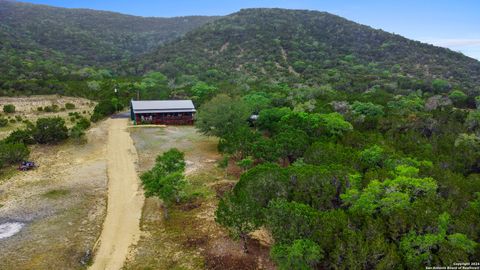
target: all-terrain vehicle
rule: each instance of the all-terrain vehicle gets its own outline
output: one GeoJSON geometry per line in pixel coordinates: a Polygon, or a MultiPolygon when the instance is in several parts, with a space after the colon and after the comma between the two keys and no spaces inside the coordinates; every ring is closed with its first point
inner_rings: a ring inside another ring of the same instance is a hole
{"type": "Polygon", "coordinates": [[[38,167],[34,162],[28,161],[24,161],[19,165],[18,170],[23,171],[27,171],[32,169],[36,169],[38,167]]]}

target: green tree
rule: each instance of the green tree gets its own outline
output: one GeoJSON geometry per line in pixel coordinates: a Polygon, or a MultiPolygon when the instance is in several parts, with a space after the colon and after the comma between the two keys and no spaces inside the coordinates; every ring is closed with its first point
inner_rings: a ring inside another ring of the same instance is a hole
{"type": "Polygon", "coordinates": [[[393,179],[388,179],[382,182],[375,180],[371,181],[365,189],[361,190],[355,184],[352,188],[348,189],[346,193],[341,195],[341,198],[352,212],[366,215],[381,214],[385,216],[392,215],[395,211],[403,209],[409,209],[414,201],[420,198],[436,194],[437,184],[435,180],[431,178],[418,178],[419,169],[405,165],[401,165],[396,168],[396,175],[393,179]]]}
{"type": "Polygon", "coordinates": [[[419,235],[415,232],[411,232],[403,238],[400,243],[400,248],[402,251],[404,260],[407,266],[412,269],[417,269],[425,266],[438,265],[451,265],[456,262],[463,261],[468,261],[469,255],[473,253],[478,245],[475,241],[470,240],[467,236],[459,233],[447,234],[447,228],[449,223],[450,217],[449,213],[444,213],[439,216],[439,225],[436,233],[432,233],[421,235],[419,235]]]}
{"type": "Polygon", "coordinates": [[[287,159],[291,163],[303,155],[307,148],[309,144],[309,139],[307,134],[301,130],[288,129],[275,135],[273,138],[277,147],[282,158],[287,159]]]}
{"type": "Polygon", "coordinates": [[[29,149],[24,144],[20,143],[12,143],[0,142],[0,167],[4,164],[13,164],[21,161],[28,157],[30,153],[29,149]]]}
{"type": "Polygon", "coordinates": [[[23,129],[25,130],[16,130],[9,134],[9,136],[3,140],[7,143],[20,143],[28,145],[36,143],[32,136],[32,130],[28,129],[23,129]]]}
{"type": "Polygon", "coordinates": [[[384,115],[383,106],[369,102],[363,102],[355,101],[352,105],[352,109],[353,113],[358,115],[362,115],[366,117],[375,118],[381,117],[384,115]]]}
{"type": "Polygon", "coordinates": [[[42,144],[54,144],[62,141],[68,138],[68,130],[63,119],[59,117],[55,117],[51,118],[39,118],[36,123],[36,125],[33,131],[33,137],[36,142],[42,144]]]}
{"type": "Polygon", "coordinates": [[[232,132],[231,131],[243,126],[247,126],[247,120],[251,113],[245,103],[241,101],[241,99],[231,97],[224,94],[220,94],[204,104],[198,112],[196,124],[197,128],[203,133],[210,136],[214,136],[223,137],[232,132]]]}
{"type": "Polygon", "coordinates": [[[257,121],[258,126],[260,129],[268,131],[273,133],[274,132],[278,129],[279,124],[278,124],[283,117],[291,113],[291,109],[290,109],[286,107],[281,107],[283,108],[276,108],[264,109],[260,111],[258,120],[257,121]]]}
{"type": "Polygon", "coordinates": [[[338,113],[332,113],[328,114],[324,114],[320,115],[321,125],[323,129],[327,134],[327,135],[335,138],[343,136],[346,133],[353,130],[352,126],[349,122],[345,121],[342,115],[338,113]]]}
{"type": "Polygon", "coordinates": [[[200,105],[204,103],[207,100],[214,96],[218,89],[214,86],[211,86],[204,82],[200,81],[191,87],[192,98],[195,103],[200,105]]]}
{"type": "Polygon", "coordinates": [[[265,210],[266,214],[266,227],[271,232],[273,237],[277,243],[290,244],[299,238],[312,239],[320,228],[320,212],[309,206],[301,203],[293,202],[288,202],[284,199],[273,199],[269,204],[267,209],[265,210]]]}
{"type": "Polygon", "coordinates": [[[386,158],[386,155],[385,150],[381,147],[377,145],[374,145],[368,148],[367,148],[360,152],[359,157],[362,164],[364,168],[371,168],[382,167],[384,162],[386,158]]]}
{"type": "Polygon", "coordinates": [[[157,157],[155,166],[150,170],[141,175],[141,180],[147,197],[156,196],[164,201],[164,214],[165,218],[168,218],[168,208],[173,203],[179,203],[186,184],[186,182],[183,174],[185,167],[184,154],[176,149],[174,148],[157,157]]]}
{"type": "Polygon", "coordinates": [[[258,113],[263,110],[268,108],[271,106],[271,102],[270,98],[268,98],[266,94],[261,92],[255,92],[250,94],[243,96],[243,100],[247,105],[249,108],[251,112],[258,113]]]}
{"type": "Polygon", "coordinates": [[[324,255],[322,250],[319,245],[312,241],[307,239],[299,239],[294,241],[292,245],[278,244],[274,245],[271,251],[271,255],[273,259],[281,270],[304,270],[315,269],[315,266],[323,259],[324,255]]]}
{"type": "Polygon", "coordinates": [[[465,104],[466,100],[467,102],[468,97],[465,93],[460,90],[454,90],[449,94],[449,98],[453,101],[455,105],[460,106],[466,105],[465,104]]]}
{"type": "Polygon", "coordinates": [[[238,194],[229,193],[220,200],[215,215],[215,221],[229,230],[230,234],[235,238],[241,238],[244,252],[248,253],[247,241],[249,233],[258,228],[259,224],[252,220],[251,216],[253,211],[255,211],[255,205],[251,204],[249,198],[246,197],[246,193],[236,193],[238,194]]]}

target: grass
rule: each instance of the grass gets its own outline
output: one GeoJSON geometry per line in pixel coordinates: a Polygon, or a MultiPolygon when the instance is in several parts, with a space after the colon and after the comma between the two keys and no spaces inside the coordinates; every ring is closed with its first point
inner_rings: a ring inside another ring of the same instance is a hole
{"type": "Polygon", "coordinates": [[[53,189],[55,190],[51,190],[43,194],[44,197],[51,199],[58,199],[63,197],[69,194],[70,192],[71,191],[60,189],[53,189]]]}

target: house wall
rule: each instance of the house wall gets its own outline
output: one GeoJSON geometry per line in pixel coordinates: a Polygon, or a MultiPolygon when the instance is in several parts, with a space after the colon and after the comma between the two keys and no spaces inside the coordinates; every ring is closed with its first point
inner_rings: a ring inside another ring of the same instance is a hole
{"type": "Polygon", "coordinates": [[[135,114],[136,124],[155,124],[176,125],[194,125],[194,113],[188,112],[186,113],[155,113],[135,114]]]}

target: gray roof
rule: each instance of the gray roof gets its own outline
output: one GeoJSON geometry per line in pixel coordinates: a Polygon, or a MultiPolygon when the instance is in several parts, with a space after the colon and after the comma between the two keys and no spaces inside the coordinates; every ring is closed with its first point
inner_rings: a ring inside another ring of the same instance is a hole
{"type": "Polygon", "coordinates": [[[131,100],[133,112],[136,113],[147,113],[170,112],[196,112],[195,108],[191,100],[155,100],[141,101],[137,101],[131,100]]]}

